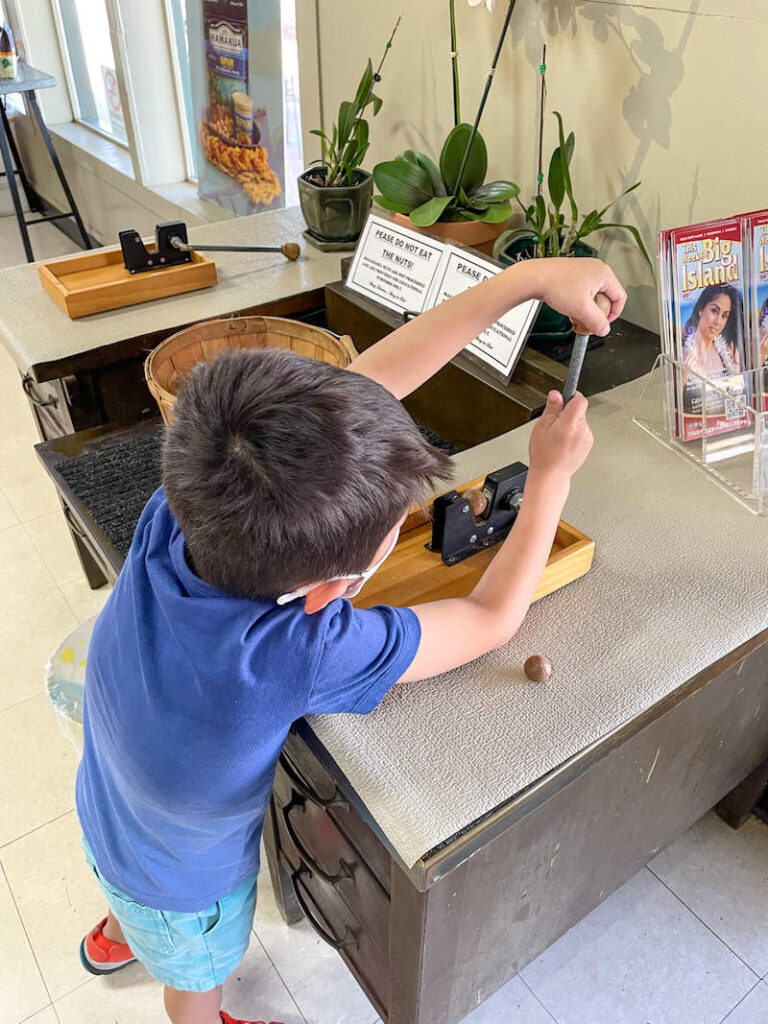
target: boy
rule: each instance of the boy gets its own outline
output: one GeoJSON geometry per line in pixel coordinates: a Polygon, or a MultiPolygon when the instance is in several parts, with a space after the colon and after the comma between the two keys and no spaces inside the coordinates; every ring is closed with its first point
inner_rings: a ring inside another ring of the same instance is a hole
{"type": "Polygon", "coordinates": [[[85,741],[76,794],[87,859],[109,901],[109,915],[82,940],[81,961],[94,974],[110,973],[137,959],[165,986],[165,1007],[172,1024],[238,1024],[221,1009],[221,984],[246,953],[254,913],[261,829],[276,761],[291,723],[306,713],[371,712],[394,684],[415,682],[453,669],[508,641],[522,622],[547,560],[571,479],[592,447],[584,397],[577,394],[566,408],[555,391],[531,436],[528,481],[516,524],[470,596],[407,608],[354,609],[348,600],[391,552],[408,508],[448,473],[449,459],[425,442],[397,400],[414,390],[513,305],[537,297],[604,336],[610,325],[592,299],[601,290],[611,299],[611,321],[622,310],[626,295],[610,270],[597,260],[542,259],[518,264],[407,324],[359,356],[346,371],[278,350],[234,351],[193,369],[180,392],[164,449],[163,482],[140,519],[123,571],[94,628],[89,651],[84,721],[85,741]]]}

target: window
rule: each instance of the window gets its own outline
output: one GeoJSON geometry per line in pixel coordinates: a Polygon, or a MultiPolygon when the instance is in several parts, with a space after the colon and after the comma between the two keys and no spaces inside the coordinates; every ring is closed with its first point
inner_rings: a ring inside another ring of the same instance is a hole
{"type": "Polygon", "coordinates": [[[182,113],[181,124],[188,178],[192,180],[197,180],[197,153],[194,143],[195,129],[190,74],[190,67],[186,7],[187,0],[166,0],[168,20],[172,41],[172,59],[178,99],[182,113]]]}
{"type": "Polygon", "coordinates": [[[77,119],[126,146],[127,137],[123,115],[122,93],[116,69],[116,63],[112,44],[105,0],[57,0],[58,25],[77,119]]]}
{"type": "Polygon", "coordinates": [[[298,205],[298,192],[297,177],[304,169],[302,143],[302,134],[299,83],[299,68],[296,23],[296,7],[295,0],[281,0],[282,40],[283,111],[284,123],[284,153],[286,205],[298,205]]]}

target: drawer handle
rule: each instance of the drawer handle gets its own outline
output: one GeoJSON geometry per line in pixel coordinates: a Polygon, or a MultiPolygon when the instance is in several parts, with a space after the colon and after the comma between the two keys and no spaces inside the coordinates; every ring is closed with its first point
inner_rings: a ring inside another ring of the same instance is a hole
{"type": "Polygon", "coordinates": [[[309,906],[300,889],[301,875],[308,870],[303,864],[301,867],[290,875],[292,885],[297,901],[310,924],[319,936],[330,946],[339,952],[347,948],[357,949],[358,945],[357,939],[352,931],[346,925],[343,937],[338,939],[320,923],[310,910],[309,906]]]}
{"type": "Polygon", "coordinates": [[[300,795],[292,798],[290,803],[282,808],[285,827],[292,842],[311,873],[317,876],[330,885],[334,886],[343,879],[350,879],[354,876],[349,866],[343,859],[339,858],[339,869],[337,873],[332,875],[323,870],[301,841],[293,827],[290,817],[290,812],[299,807],[303,808],[305,804],[305,798],[300,795]]]}
{"type": "Polygon", "coordinates": [[[63,506],[64,516],[70,528],[75,535],[83,541],[87,541],[87,536],[67,506],[63,506]]]}
{"type": "Polygon", "coordinates": [[[348,811],[352,810],[349,804],[339,793],[337,788],[332,798],[325,800],[312,790],[310,785],[300,775],[285,755],[280,756],[280,765],[288,776],[294,788],[308,800],[325,809],[332,807],[340,807],[348,811]]]}
{"type": "Polygon", "coordinates": [[[56,397],[54,396],[44,400],[36,396],[32,388],[33,382],[31,375],[27,374],[22,379],[22,386],[31,402],[38,407],[56,407],[58,403],[56,397]]]}

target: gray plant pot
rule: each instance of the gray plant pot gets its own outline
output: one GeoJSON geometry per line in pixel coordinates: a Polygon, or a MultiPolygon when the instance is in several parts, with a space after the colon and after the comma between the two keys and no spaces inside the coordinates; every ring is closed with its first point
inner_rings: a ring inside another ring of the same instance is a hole
{"type": "Polygon", "coordinates": [[[354,171],[355,181],[353,185],[327,187],[318,185],[307,179],[309,175],[325,178],[326,168],[305,170],[298,178],[298,189],[301,208],[310,233],[323,242],[353,242],[357,240],[365,223],[372,203],[373,181],[371,173],[360,170],[354,171]]]}

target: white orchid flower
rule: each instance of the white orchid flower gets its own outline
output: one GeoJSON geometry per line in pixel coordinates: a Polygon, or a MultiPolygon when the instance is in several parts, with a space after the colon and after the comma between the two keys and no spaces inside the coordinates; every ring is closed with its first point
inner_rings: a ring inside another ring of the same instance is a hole
{"type": "Polygon", "coordinates": [[[484,3],[486,8],[490,12],[492,12],[494,8],[495,0],[468,0],[469,6],[474,7],[484,3]]]}

